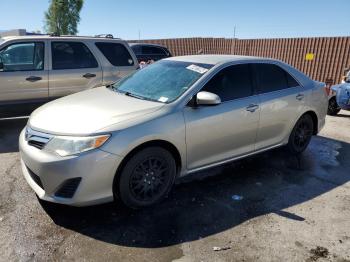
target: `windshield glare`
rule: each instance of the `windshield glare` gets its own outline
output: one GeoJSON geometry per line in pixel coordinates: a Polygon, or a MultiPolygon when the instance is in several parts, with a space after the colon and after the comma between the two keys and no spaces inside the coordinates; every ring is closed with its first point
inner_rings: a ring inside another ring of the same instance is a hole
{"type": "Polygon", "coordinates": [[[123,79],[113,85],[113,89],[139,98],[166,103],[170,103],[179,97],[210,69],[214,65],[195,63],[167,60],[161,60],[144,68],[139,70],[123,79]]]}

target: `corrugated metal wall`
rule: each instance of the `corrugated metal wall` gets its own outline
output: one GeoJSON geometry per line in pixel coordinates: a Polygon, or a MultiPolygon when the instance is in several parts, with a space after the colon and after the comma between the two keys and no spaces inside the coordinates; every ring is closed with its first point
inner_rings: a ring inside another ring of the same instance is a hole
{"type": "MultiPolygon", "coordinates": [[[[344,72],[344,69],[350,67],[350,37],[322,37],[318,38],[293,38],[271,39],[236,39],[214,38],[189,38],[167,39],[141,40],[140,42],[155,43],[167,46],[174,56],[203,53],[204,54],[230,54],[256,56],[275,58],[286,62],[297,68],[315,80],[326,82],[329,84],[339,83],[344,72]],[[308,52],[314,54],[314,59],[307,61],[305,57],[308,52]]],[[[139,41],[129,41],[133,43],[139,41]]]]}

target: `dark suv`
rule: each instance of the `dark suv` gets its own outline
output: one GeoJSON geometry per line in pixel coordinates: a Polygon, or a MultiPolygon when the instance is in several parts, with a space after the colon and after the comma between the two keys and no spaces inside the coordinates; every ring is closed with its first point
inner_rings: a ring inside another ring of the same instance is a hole
{"type": "Polygon", "coordinates": [[[169,50],[165,47],[160,45],[155,44],[141,43],[129,43],[129,44],[131,48],[134,52],[139,62],[143,62],[141,61],[147,62],[151,60],[156,61],[165,58],[171,57],[172,55],[169,50]]]}

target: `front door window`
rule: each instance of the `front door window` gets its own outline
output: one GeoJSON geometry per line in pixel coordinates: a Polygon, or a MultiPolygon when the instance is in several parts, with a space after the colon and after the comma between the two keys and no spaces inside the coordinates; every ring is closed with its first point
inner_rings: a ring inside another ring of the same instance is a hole
{"type": "Polygon", "coordinates": [[[24,43],[19,43],[10,45],[6,47],[0,51],[0,61],[1,65],[0,71],[4,72],[19,71],[38,71],[44,69],[44,43],[40,42],[28,42],[24,43]]]}

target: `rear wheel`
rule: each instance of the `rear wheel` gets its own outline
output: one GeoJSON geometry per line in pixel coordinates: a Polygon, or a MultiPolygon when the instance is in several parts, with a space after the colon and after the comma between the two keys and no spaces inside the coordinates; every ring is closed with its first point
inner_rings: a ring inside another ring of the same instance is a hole
{"type": "Polygon", "coordinates": [[[330,115],[334,116],[335,115],[341,110],[339,106],[336,101],[336,98],[334,97],[332,97],[329,101],[328,107],[327,114],[330,115]]]}
{"type": "Polygon", "coordinates": [[[119,183],[115,187],[115,191],[117,191],[119,197],[125,205],[134,208],[144,207],[149,206],[158,202],[167,195],[173,184],[176,174],[176,164],[174,159],[170,152],[160,147],[149,147],[151,148],[146,148],[138,152],[127,162],[120,175],[119,183]]]}
{"type": "Polygon", "coordinates": [[[298,154],[303,152],[307,147],[310,142],[311,138],[313,134],[313,122],[312,118],[309,114],[305,114],[307,115],[304,115],[299,119],[295,125],[289,138],[288,147],[289,151],[293,154],[298,154]]]}

